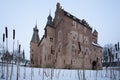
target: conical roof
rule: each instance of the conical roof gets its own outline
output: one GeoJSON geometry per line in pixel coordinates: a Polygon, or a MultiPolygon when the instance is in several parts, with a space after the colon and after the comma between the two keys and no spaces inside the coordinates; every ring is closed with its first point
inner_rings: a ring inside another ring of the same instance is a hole
{"type": "Polygon", "coordinates": [[[47,18],[47,25],[49,26],[53,26],[52,16],[49,14],[49,16],[47,18]]]}
{"type": "Polygon", "coordinates": [[[38,35],[39,30],[37,29],[37,25],[36,23],[35,28],[33,28],[33,35],[31,41],[32,42],[39,43],[40,39],[39,38],[39,33],[38,35]]]}

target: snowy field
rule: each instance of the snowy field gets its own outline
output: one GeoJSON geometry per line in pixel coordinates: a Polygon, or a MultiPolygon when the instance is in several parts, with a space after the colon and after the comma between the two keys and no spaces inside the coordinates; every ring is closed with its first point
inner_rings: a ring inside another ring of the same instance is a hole
{"type": "MultiPolygon", "coordinates": [[[[21,66],[20,68],[19,66],[19,72],[20,74],[18,76],[18,80],[120,80],[120,70],[117,70],[109,68],[107,71],[106,68],[103,68],[103,70],[83,70],[85,71],[81,70],[73,70],[61,69],[57,69],[41,68],[35,68],[25,67],[21,66]]],[[[13,71],[12,78],[11,80],[17,80],[16,77],[17,71],[17,67],[15,64],[13,67],[13,71]]],[[[2,71],[1,64],[0,66],[0,80],[6,80],[6,67],[3,68],[4,73],[5,71],[4,75],[4,79],[1,78],[2,71]]],[[[10,80],[11,67],[11,65],[9,65],[8,70],[8,80],[10,80]]]]}

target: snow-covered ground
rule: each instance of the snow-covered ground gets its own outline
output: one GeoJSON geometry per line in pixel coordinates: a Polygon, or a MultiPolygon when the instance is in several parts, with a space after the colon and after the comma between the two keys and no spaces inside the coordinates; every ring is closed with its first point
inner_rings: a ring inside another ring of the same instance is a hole
{"type": "MultiPolygon", "coordinates": [[[[35,68],[25,67],[21,66],[19,69],[19,73],[20,73],[18,77],[18,80],[120,80],[120,70],[111,69],[110,71],[110,69],[106,70],[104,67],[103,70],[83,70],[85,71],[81,70],[72,70],[62,69],[58,69],[42,68],[35,68]]],[[[11,80],[17,80],[16,77],[17,71],[17,67],[15,64],[13,67],[13,71],[12,78],[11,80]]],[[[8,80],[10,80],[11,67],[11,65],[9,65],[8,70],[9,68],[8,73],[9,73],[8,76],[8,80]]],[[[5,66],[4,73],[5,71],[4,79],[0,78],[0,80],[6,80],[6,68],[5,66]]],[[[1,78],[2,71],[1,64],[0,67],[0,76],[1,78]]]]}

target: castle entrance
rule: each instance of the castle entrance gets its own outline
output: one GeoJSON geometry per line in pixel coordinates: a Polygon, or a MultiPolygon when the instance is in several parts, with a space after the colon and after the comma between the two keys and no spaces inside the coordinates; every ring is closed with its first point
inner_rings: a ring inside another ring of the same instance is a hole
{"type": "Polygon", "coordinates": [[[92,68],[93,70],[97,69],[97,63],[98,62],[94,61],[92,63],[92,68]]]}

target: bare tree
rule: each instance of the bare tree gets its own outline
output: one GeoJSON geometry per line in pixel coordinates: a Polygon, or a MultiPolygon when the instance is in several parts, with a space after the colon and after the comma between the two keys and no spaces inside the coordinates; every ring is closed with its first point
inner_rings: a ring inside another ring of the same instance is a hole
{"type": "Polygon", "coordinates": [[[31,80],[32,80],[33,74],[33,68],[31,66],[31,80]]]}
{"type": "Polygon", "coordinates": [[[51,69],[51,80],[53,80],[54,73],[54,69],[51,69]]]}
{"type": "Polygon", "coordinates": [[[83,80],[87,80],[85,78],[85,73],[84,66],[85,68],[84,64],[85,54],[83,54],[83,64],[82,62],[83,68],[83,80]]]}
{"type": "Polygon", "coordinates": [[[8,70],[8,53],[9,55],[8,50],[8,31],[7,27],[5,27],[6,39],[6,49],[7,61],[6,74],[6,80],[8,80],[9,73],[8,70]]]}
{"type": "Polygon", "coordinates": [[[24,77],[23,77],[25,80],[26,76],[26,66],[24,66],[24,77]]]}
{"type": "Polygon", "coordinates": [[[15,30],[13,28],[13,48],[12,61],[11,72],[10,76],[10,80],[12,80],[12,77],[13,67],[14,55],[14,49],[15,37],[15,30]]]}
{"type": "Polygon", "coordinates": [[[17,75],[16,80],[18,80],[19,75],[19,71],[21,70],[19,70],[20,60],[19,62],[20,56],[20,51],[21,45],[19,45],[18,55],[17,62],[17,75]]]}
{"type": "MultiPolygon", "coordinates": [[[[3,80],[4,78],[4,62],[3,64],[4,60],[2,56],[2,72],[1,77],[3,80]]],[[[3,49],[2,55],[3,57],[4,55],[4,44],[5,38],[5,34],[3,32],[3,49]]]]}

